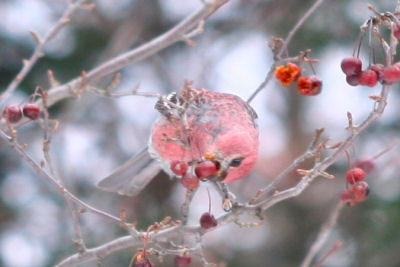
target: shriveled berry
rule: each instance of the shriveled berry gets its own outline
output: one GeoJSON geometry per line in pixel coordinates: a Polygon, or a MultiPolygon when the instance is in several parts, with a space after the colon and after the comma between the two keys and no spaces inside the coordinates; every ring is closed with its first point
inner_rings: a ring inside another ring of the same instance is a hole
{"type": "Polygon", "coordinates": [[[374,168],[375,166],[375,162],[374,158],[361,158],[355,163],[355,167],[363,169],[366,173],[367,173],[371,172],[374,168]]]}
{"type": "Polygon", "coordinates": [[[311,76],[305,76],[299,77],[297,82],[298,92],[303,95],[310,96],[316,95],[320,93],[321,91],[322,82],[317,76],[313,75],[311,76]]]}
{"type": "Polygon", "coordinates": [[[186,188],[190,190],[192,190],[198,187],[199,183],[199,178],[192,174],[188,173],[186,173],[180,180],[181,184],[186,188]]]}
{"type": "Polygon", "coordinates": [[[346,81],[349,85],[353,86],[357,86],[359,85],[358,76],[359,75],[349,75],[347,76],[346,77],[346,81]]]}
{"type": "Polygon", "coordinates": [[[25,116],[31,119],[31,120],[35,120],[39,118],[40,114],[40,110],[38,106],[34,103],[27,103],[23,108],[23,112],[24,116],[25,116]]]}
{"type": "Polygon", "coordinates": [[[137,260],[135,264],[135,267],[154,267],[155,265],[151,260],[145,257],[142,258],[137,260]]]}
{"type": "Polygon", "coordinates": [[[361,73],[362,66],[362,62],[359,58],[355,57],[346,57],[348,58],[344,58],[341,63],[341,68],[344,73],[348,76],[359,75],[357,74],[361,73]]]}
{"type": "Polygon", "coordinates": [[[364,202],[369,194],[370,190],[368,184],[364,181],[360,181],[355,184],[350,188],[346,190],[341,194],[340,199],[344,202],[351,206],[358,204],[356,203],[364,202]]]}
{"type": "Polygon", "coordinates": [[[394,65],[386,67],[383,72],[383,78],[385,82],[391,83],[395,82],[400,81],[400,64],[398,63],[394,64],[394,65]]]}
{"type": "Polygon", "coordinates": [[[348,170],[346,174],[346,180],[351,184],[353,184],[362,180],[365,179],[366,175],[365,171],[363,169],[359,168],[353,168],[349,170],[348,170]]]}
{"type": "Polygon", "coordinates": [[[10,104],[5,107],[3,111],[3,117],[7,120],[12,123],[17,123],[22,118],[22,114],[21,110],[19,106],[10,104]]]}
{"type": "Polygon", "coordinates": [[[172,161],[170,165],[170,168],[173,173],[179,176],[186,174],[188,168],[188,164],[186,162],[179,160],[174,160],[176,161],[172,161]]]}
{"type": "Polygon", "coordinates": [[[175,261],[175,266],[180,267],[184,267],[188,266],[191,262],[191,257],[189,256],[184,255],[184,256],[177,255],[175,258],[174,263],[175,261]]]}
{"type": "Polygon", "coordinates": [[[211,214],[207,212],[203,214],[200,219],[200,224],[203,229],[207,229],[211,228],[216,227],[218,223],[214,216],[211,214]]]}
{"type": "Polygon", "coordinates": [[[216,162],[209,160],[205,160],[205,161],[198,163],[196,167],[195,168],[195,172],[196,176],[200,179],[203,179],[208,178],[214,175],[215,175],[218,170],[218,167],[216,162]]]}
{"type": "Polygon", "coordinates": [[[364,85],[367,86],[372,87],[376,85],[378,81],[378,76],[376,72],[370,69],[369,69],[362,71],[358,76],[358,81],[360,85],[364,85]]]}

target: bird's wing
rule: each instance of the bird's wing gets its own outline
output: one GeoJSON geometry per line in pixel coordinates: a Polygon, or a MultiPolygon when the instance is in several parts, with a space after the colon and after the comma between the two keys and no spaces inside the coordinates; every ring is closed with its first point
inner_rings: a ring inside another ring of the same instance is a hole
{"type": "Polygon", "coordinates": [[[157,161],[150,157],[147,147],[136,155],[128,160],[121,166],[114,170],[112,174],[104,178],[97,183],[97,187],[103,190],[129,196],[134,196],[140,193],[140,192],[161,170],[161,166],[157,161]]]}

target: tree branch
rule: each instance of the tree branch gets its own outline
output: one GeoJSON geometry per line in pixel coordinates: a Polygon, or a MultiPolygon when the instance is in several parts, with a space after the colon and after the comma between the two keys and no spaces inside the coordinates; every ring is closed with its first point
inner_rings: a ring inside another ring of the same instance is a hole
{"type": "Polygon", "coordinates": [[[24,60],[22,69],[11,82],[4,92],[0,96],[0,102],[4,100],[14,91],[27,75],[36,63],[43,55],[42,51],[46,44],[50,42],[71,20],[70,19],[71,16],[81,5],[82,0],[77,0],[75,3],[70,3],[68,8],[65,12],[57,22],[46,34],[42,41],[37,33],[32,31],[31,33],[37,44],[35,49],[32,55],[29,60],[24,60]]]}
{"type": "MultiPolygon", "coordinates": [[[[190,34],[191,30],[195,29],[199,23],[201,23],[210,16],[222,6],[230,0],[214,0],[213,2],[204,4],[204,6],[187,17],[168,31],[152,40],[134,49],[116,57],[87,72],[84,76],[78,77],[65,84],[51,88],[48,92],[48,105],[49,107],[53,105],[57,102],[69,97],[73,97],[82,93],[82,89],[87,83],[117,71],[128,65],[142,60],[154,54],[179,41],[185,40],[185,34],[190,34]]],[[[43,104],[41,98],[36,103],[39,107],[43,108],[43,104]]],[[[19,126],[28,121],[27,119],[23,119],[16,125],[19,126]]],[[[6,129],[5,123],[1,123],[1,129],[6,129]]]]}

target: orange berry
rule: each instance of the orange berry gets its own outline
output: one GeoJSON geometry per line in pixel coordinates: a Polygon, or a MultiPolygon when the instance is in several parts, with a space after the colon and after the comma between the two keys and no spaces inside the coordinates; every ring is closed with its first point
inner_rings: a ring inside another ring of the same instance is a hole
{"type": "Polygon", "coordinates": [[[296,64],[289,62],[286,67],[283,65],[276,67],[275,71],[275,75],[277,79],[281,82],[283,86],[288,86],[299,77],[301,73],[301,69],[296,64]]]}

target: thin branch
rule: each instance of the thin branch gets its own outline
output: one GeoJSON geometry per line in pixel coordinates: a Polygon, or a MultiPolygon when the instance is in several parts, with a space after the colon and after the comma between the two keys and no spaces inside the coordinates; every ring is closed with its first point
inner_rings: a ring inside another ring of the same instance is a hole
{"type": "Polygon", "coordinates": [[[337,222],[337,220],[344,206],[344,202],[340,200],[339,201],[335,207],[330,214],[326,221],[324,222],[316,239],[313,243],[311,247],[303,261],[301,267],[307,267],[311,265],[312,260],[315,256],[320,250],[323,245],[327,240],[329,236],[334,228],[337,222]]]}
{"type": "Polygon", "coordinates": [[[36,63],[43,55],[42,51],[46,44],[50,42],[71,20],[70,19],[71,15],[81,6],[81,0],[79,0],[73,3],[70,3],[68,8],[65,12],[52,28],[47,32],[43,40],[39,36],[36,32],[30,31],[37,44],[35,49],[29,60],[24,60],[22,69],[20,71],[0,96],[0,102],[4,100],[14,91],[27,75],[36,63]]]}
{"type": "Polygon", "coordinates": [[[290,166],[289,166],[283,171],[275,178],[274,178],[272,182],[264,188],[260,190],[254,199],[254,200],[258,199],[263,195],[272,191],[278,183],[290,173],[297,168],[300,164],[306,160],[316,156],[317,152],[319,148],[317,147],[320,137],[321,133],[322,135],[323,129],[318,129],[315,133],[314,137],[310,143],[310,144],[307,150],[301,155],[292,162],[290,166]]]}
{"type": "Polygon", "coordinates": [[[12,146],[25,161],[41,176],[57,187],[59,191],[86,210],[94,214],[102,216],[119,224],[122,223],[120,219],[114,216],[103,211],[97,209],[93,207],[81,200],[77,197],[71,193],[56,179],[41,168],[39,164],[34,161],[32,157],[25,152],[24,148],[16,142],[15,138],[11,138],[4,132],[0,130],[0,138],[7,142],[11,146],[12,146]]]}
{"type": "MultiPolygon", "coordinates": [[[[65,84],[52,88],[48,92],[48,105],[49,107],[61,100],[70,97],[74,97],[78,94],[82,93],[83,90],[77,90],[81,85],[82,79],[86,78],[85,84],[117,71],[130,64],[140,61],[149,57],[171,45],[179,41],[184,40],[184,36],[189,33],[201,23],[210,16],[222,6],[230,1],[228,0],[214,0],[213,2],[204,4],[202,8],[194,12],[168,31],[148,42],[130,51],[111,59],[99,66],[86,73],[85,77],[78,77],[65,84]]],[[[36,103],[39,107],[43,107],[42,99],[39,99],[36,103]]],[[[27,119],[23,119],[16,125],[20,125],[27,121],[27,119]]],[[[1,129],[6,129],[6,125],[2,122],[1,129]]]]}
{"type": "MultiPolygon", "coordinates": [[[[43,153],[49,170],[51,175],[55,177],[55,178],[61,186],[64,186],[64,183],[60,177],[57,177],[55,175],[53,163],[50,152],[50,140],[49,117],[49,113],[47,107],[47,92],[41,88],[37,87],[36,93],[40,94],[43,102],[43,112],[44,116],[43,121],[43,153]]],[[[83,237],[82,231],[79,223],[79,219],[77,210],[73,202],[69,196],[64,192],[63,196],[65,200],[71,216],[73,229],[75,238],[74,236],[73,242],[79,253],[83,253],[86,249],[86,246],[83,237]]]]}
{"type": "Polygon", "coordinates": [[[334,245],[323,258],[318,261],[313,267],[321,267],[324,262],[333,254],[340,248],[343,243],[341,240],[338,240],[334,245]]]}

